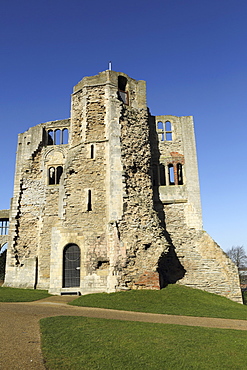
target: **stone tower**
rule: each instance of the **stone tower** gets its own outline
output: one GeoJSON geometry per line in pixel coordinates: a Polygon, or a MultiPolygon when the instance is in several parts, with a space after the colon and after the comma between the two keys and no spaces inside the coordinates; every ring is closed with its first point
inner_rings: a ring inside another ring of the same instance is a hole
{"type": "Polygon", "coordinates": [[[151,116],[146,105],[146,89],[144,81],[136,81],[123,73],[107,70],[95,76],[83,78],[73,89],[70,119],[42,123],[19,135],[13,200],[10,215],[9,244],[5,286],[13,286],[46,289],[55,294],[74,292],[84,293],[105,291],[110,292],[122,289],[158,288],[177,282],[223,295],[240,302],[241,295],[236,267],[209,236],[202,229],[202,222],[196,152],[192,117],[151,116]]]}

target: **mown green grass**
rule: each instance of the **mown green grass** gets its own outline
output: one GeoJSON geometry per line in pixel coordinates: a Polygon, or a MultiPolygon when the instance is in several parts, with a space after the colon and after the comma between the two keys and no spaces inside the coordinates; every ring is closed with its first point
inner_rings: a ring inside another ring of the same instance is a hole
{"type": "Polygon", "coordinates": [[[42,290],[26,289],[12,288],[4,287],[0,287],[0,302],[29,302],[39,300],[47,297],[51,295],[46,291],[42,290]]]}
{"type": "Polygon", "coordinates": [[[246,369],[247,331],[193,327],[175,325],[159,324],[78,317],[53,317],[41,320],[42,344],[42,350],[45,360],[46,369],[82,369],[86,370],[101,369],[133,370],[190,369],[246,369]]]}
{"type": "Polygon", "coordinates": [[[71,305],[106,308],[121,310],[155,313],[192,316],[225,318],[236,319],[247,319],[247,306],[236,303],[224,297],[202,291],[203,290],[189,288],[184,286],[173,284],[161,290],[134,290],[123,292],[109,293],[111,294],[103,293],[93,294],[82,296],[70,303],[71,305]]]}

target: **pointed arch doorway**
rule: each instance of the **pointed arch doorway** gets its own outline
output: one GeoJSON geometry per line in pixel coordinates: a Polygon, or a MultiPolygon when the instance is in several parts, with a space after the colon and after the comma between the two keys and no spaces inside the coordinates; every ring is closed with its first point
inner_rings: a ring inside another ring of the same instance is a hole
{"type": "Polygon", "coordinates": [[[64,248],[63,255],[63,288],[78,287],[80,286],[80,248],[75,244],[69,244],[64,248]]]}

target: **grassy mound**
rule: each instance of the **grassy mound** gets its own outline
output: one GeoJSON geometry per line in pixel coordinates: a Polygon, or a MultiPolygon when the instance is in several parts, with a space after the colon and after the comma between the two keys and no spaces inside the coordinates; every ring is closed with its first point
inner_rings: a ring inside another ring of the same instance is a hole
{"type": "Polygon", "coordinates": [[[133,290],[124,292],[91,294],[82,296],[70,303],[70,304],[78,306],[97,307],[121,310],[145,312],[163,314],[184,315],[189,316],[212,317],[236,319],[247,319],[247,307],[223,297],[196,289],[189,288],[184,286],[173,284],[161,290],[133,290]]]}
{"type": "Polygon", "coordinates": [[[51,295],[46,291],[42,290],[26,289],[13,288],[5,287],[0,287],[0,302],[29,302],[39,300],[47,297],[51,295]]]}
{"type": "Polygon", "coordinates": [[[220,329],[182,326],[114,320],[85,318],[86,317],[54,317],[41,320],[42,344],[42,350],[45,361],[46,369],[82,369],[86,370],[103,369],[131,370],[192,369],[242,369],[246,368],[247,331],[243,331],[220,329]]]}

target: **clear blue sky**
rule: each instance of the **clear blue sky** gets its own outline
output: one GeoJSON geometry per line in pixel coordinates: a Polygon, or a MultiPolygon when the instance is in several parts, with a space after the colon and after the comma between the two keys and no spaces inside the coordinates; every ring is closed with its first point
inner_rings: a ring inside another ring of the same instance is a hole
{"type": "Polygon", "coordinates": [[[247,245],[246,210],[246,185],[247,181],[246,160],[247,112],[247,0],[127,0],[123,1],[101,0],[2,0],[0,4],[0,44],[1,48],[0,65],[0,109],[1,131],[0,148],[1,168],[0,209],[9,208],[9,200],[12,195],[17,134],[41,122],[70,117],[70,96],[73,86],[86,75],[94,75],[108,68],[108,60],[112,61],[114,70],[124,72],[136,79],[146,80],[148,104],[152,114],[194,115],[197,144],[204,227],[225,251],[233,245],[247,245]]]}

